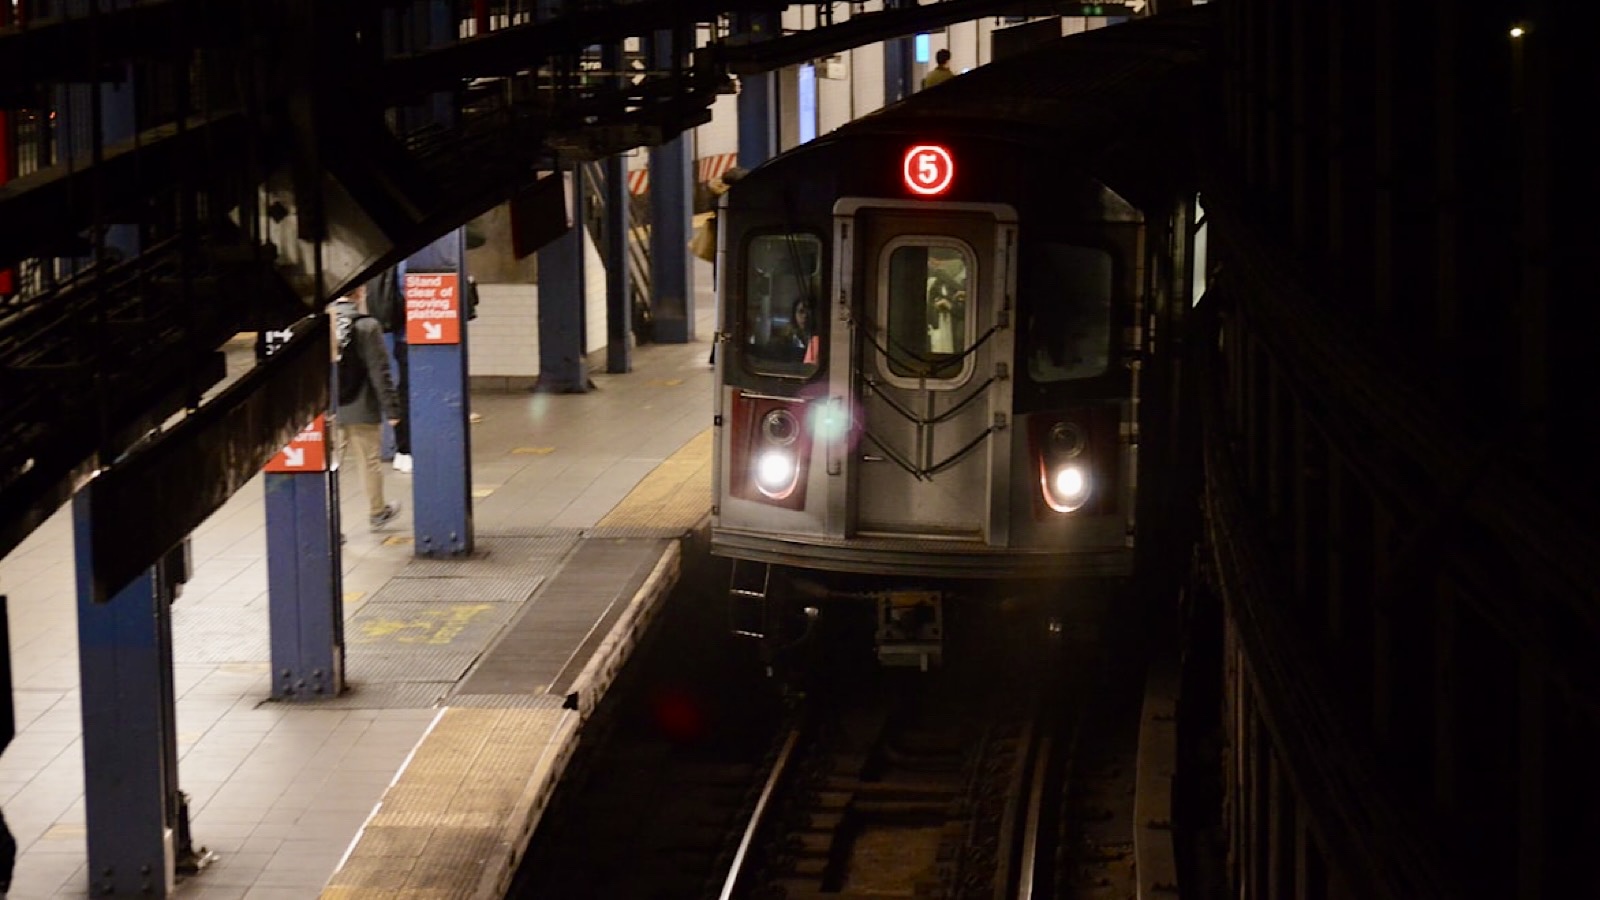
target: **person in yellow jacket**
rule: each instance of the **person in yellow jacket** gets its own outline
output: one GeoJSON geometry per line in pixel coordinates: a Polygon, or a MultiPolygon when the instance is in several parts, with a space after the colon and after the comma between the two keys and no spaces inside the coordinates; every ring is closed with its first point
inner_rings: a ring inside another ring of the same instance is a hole
{"type": "Polygon", "coordinates": [[[955,73],[949,68],[952,53],[947,49],[940,49],[935,54],[936,67],[927,74],[922,81],[922,89],[928,89],[955,77],[955,73]]]}

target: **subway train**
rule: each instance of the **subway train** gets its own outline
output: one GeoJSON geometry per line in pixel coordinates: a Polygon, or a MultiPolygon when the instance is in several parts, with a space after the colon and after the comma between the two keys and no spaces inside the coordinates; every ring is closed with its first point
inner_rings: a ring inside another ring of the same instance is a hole
{"type": "Polygon", "coordinates": [[[1196,119],[1200,114],[1208,17],[1203,6],[1054,40],[930,88],[773,158],[735,182],[720,201],[717,284],[722,326],[718,335],[711,552],[731,560],[735,631],[763,635],[826,598],[877,603],[879,653],[884,662],[937,662],[946,599],[1000,583],[1102,584],[1129,577],[1157,500],[1140,492],[1160,491],[1176,400],[1176,354],[1202,262],[1197,255],[1196,119]]]}

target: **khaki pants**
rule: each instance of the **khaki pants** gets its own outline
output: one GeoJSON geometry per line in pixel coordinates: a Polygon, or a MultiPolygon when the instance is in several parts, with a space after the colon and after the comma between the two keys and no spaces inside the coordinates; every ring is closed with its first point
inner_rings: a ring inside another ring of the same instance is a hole
{"type": "Polygon", "coordinates": [[[347,468],[350,464],[351,451],[360,458],[362,479],[369,506],[369,518],[379,515],[385,508],[381,455],[381,432],[379,423],[365,424],[340,424],[339,429],[339,447],[341,466],[347,468]]]}

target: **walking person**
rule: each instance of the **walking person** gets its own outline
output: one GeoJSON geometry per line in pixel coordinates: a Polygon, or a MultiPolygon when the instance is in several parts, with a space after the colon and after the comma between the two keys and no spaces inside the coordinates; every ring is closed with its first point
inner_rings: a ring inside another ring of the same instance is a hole
{"type": "Polygon", "coordinates": [[[367,285],[367,304],[371,315],[377,319],[392,346],[396,375],[396,389],[399,402],[398,423],[393,426],[394,442],[393,468],[398,473],[411,474],[414,468],[411,452],[409,417],[409,367],[403,289],[406,263],[401,263],[379,274],[367,285]]]}
{"type": "Polygon", "coordinates": [[[381,454],[381,422],[386,420],[394,427],[400,422],[400,408],[379,321],[367,313],[365,287],[357,287],[351,294],[331,304],[338,351],[338,403],[336,416],[341,463],[348,463],[352,451],[360,460],[362,477],[369,507],[369,525],[375,530],[391,522],[399,512],[400,502],[385,502],[381,454]]]}

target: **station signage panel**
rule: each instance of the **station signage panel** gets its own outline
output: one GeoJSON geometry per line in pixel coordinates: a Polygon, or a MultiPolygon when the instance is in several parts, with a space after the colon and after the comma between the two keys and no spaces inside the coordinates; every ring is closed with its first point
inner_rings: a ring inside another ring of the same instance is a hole
{"type": "Polygon", "coordinates": [[[433,344],[460,344],[461,338],[459,275],[454,272],[429,273],[421,272],[406,272],[404,283],[404,291],[406,322],[406,340],[410,345],[433,344]]]}
{"type": "Polygon", "coordinates": [[[301,430],[290,443],[271,458],[265,466],[264,471],[274,473],[298,473],[327,471],[328,463],[325,416],[319,415],[312,423],[301,430]]]}

